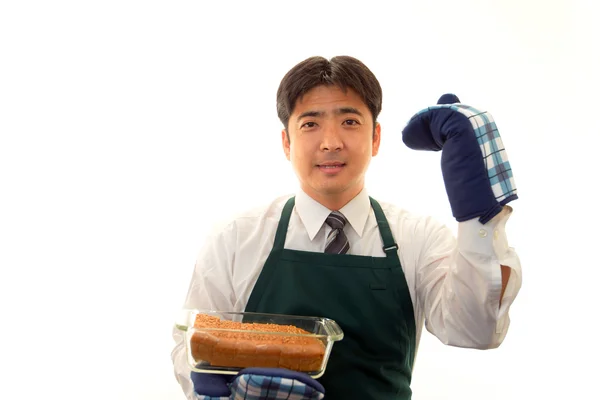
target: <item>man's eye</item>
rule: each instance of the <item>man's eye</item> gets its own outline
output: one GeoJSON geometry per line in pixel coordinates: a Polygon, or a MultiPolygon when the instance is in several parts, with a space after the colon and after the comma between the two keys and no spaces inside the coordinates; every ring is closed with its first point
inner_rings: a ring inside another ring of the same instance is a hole
{"type": "Polygon", "coordinates": [[[344,124],[349,125],[358,125],[359,123],[358,121],[349,119],[350,120],[346,120],[345,119],[344,124]]]}
{"type": "Polygon", "coordinates": [[[303,124],[302,127],[311,128],[312,128],[317,125],[316,124],[315,122],[307,122],[303,124]]]}

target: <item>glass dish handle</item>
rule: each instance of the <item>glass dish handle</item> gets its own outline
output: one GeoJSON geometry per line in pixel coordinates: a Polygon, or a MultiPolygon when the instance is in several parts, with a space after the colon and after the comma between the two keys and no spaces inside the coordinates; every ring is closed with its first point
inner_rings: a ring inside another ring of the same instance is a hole
{"type": "Polygon", "coordinates": [[[194,326],[196,315],[198,314],[198,310],[192,309],[181,309],[177,315],[175,325],[178,329],[182,331],[186,331],[194,326]]]}
{"type": "Polygon", "coordinates": [[[339,326],[334,320],[328,319],[324,319],[324,325],[328,335],[329,335],[331,341],[339,341],[343,339],[344,335],[342,330],[339,326]]]}

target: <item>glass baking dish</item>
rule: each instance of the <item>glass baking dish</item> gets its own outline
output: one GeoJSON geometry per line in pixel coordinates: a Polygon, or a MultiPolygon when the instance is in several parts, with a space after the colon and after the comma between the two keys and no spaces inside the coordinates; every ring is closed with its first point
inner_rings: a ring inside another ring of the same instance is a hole
{"type": "Polygon", "coordinates": [[[334,343],[343,339],[343,332],[336,322],[328,318],[274,314],[238,312],[226,312],[202,310],[184,310],[176,327],[185,333],[185,339],[188,362],[192,370],[200,373],[223,374],[235,374],[247,367],[260,367],[283,368],[305,373],[315,379],[323,376],[334,343]]]}

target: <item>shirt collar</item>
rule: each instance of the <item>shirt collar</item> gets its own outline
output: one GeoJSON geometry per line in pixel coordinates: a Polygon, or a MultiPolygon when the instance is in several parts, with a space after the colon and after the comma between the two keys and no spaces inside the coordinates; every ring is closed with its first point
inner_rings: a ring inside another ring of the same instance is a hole
{"type": "MultiPolygon", "coordinates": [[[[295,203],[298,214],[308,233],[310,240],[313,240],[325,222],[331,211],[327,208],[309,196],[304,191],[299,190],[296,195],[295,203]]],[[[342,208],[339,210],[346,218],[353,230],[361,237],[363,233],[365,225],[371,209],[370,200],[365,188],[360,193],[342,208]]]]}

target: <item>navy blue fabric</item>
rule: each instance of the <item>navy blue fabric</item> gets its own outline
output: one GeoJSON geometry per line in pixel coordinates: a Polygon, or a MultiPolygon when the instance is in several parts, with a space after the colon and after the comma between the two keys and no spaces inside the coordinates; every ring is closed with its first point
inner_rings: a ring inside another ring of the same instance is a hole
{"type": "MultiPolygon", "coordinates": [[[[455,106],[434,106],[423,110],[413,116],[402,133],[403,142],[411,149],[429,151],[442,151],[441,160],[441,167],[446,190],[454,217],[460,222],[479,217],[480,222],[486,223],[501,211],[504,205],[517,198],[510,168],[507,161],[501,164],[499,168],[495,168],[493,157],[498,157],[499,151],[493,151],[488,155],[484,149],[483,144],[496,146],[501,140],[491,117],[485,112],[479,113],[471,107],[462,105],[455,106]],[[481,135],[484,125],[475,132],[473,117],[479,117],[487,120],[493,133],[490,139],[481,135]],[[501,170],[500,185],[498,183],[497,170],[501,170]],[[506,173],[501,169],[508,165],[506,173]],[[501,187],[505,191],[499,194],[501,187]]],[[[457,95],[447,94],[440,97],[438,104],[453,104],[459,101],[457,95]]],[[[503,146],[500,150],[504,152],[503,146]]]]}
{"type": "Polygon", "coordinates": [[[192,371],[191,373],[191,377],[196,393],[207,396],[214,397],[228,397],[232,394],[229,385],[236,377],[235,375],[213,374],[199,373],[192,371]]]}
{"type": "Polygon", "coordinates": [[[454,94],[452,94],[448,93],[450,94],[445,94],[440,97],[437,103],[438,104],[447,104],[460,103],[460,101],[458,97],[454,94]]]}
{"type": "MultiPolygon", "coordinates": [[[[231,384],[239,378],[246,376],[282,378],[296,381],[297,390],[304,384],[319,393],[325,393],[324,387],[317,381],[306,374],[281,368],[247,368],[242,370],[236,375],[211,374],[203,373],[191,372],[191,379],[193,383],[195,392],[204,398],[233,398],[232,389],[231,384]]],[[[276,390],[272,390],[273,398],[284,399],[281,393],[278,394],[276,390]]],[[[290,392],[290,388],[285,388],[286,392],[290,392]]]]}

